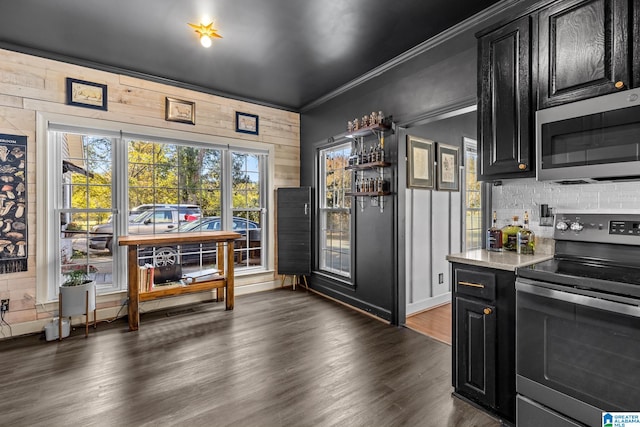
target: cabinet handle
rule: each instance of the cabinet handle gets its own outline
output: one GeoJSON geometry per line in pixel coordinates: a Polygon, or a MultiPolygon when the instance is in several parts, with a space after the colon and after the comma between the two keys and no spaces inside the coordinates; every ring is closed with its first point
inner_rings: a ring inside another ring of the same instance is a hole
{"type": "Polygon", "coordinates": [[[525,170],[527,167],[527,165],[523,163],[520,163],[518,166],[519,169],[521,170],[525,170]]]}
{"type": "Polygon", "coordinates": [[[488,315],[492,314],[492,309],[487,307],[483,309],[483,313],[486,315],[488,315]]]}
{"type": "Polygon", "coordinates": [[[615,88],[619,89],[623,89],[625,85],[624,82],[620,81],[617,81],[614,86],[615,86],[615,88]]]}
{"type": "Polygon", "coordinates": [[[483,288],[486,287],[482,284],[473,283],[469,282],[459,281],[458,284],[466,286],[479,288],[483,288]]]}

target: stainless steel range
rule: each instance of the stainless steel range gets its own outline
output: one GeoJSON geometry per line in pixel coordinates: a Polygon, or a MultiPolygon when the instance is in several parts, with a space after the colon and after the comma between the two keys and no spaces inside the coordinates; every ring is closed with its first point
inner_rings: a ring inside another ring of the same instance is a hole
{"type": "Polygon", "coordinates": [[[516,291],[516,353],[517,427],[560,426],[602,426],[604,412],[640,412],[640,214],[557,214],[555,220],[556,253],[554,259],[517,270],[516,291]]]}

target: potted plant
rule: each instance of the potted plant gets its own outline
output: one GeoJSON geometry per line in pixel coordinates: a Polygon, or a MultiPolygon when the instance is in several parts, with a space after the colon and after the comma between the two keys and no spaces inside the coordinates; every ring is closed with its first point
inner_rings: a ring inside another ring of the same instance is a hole
{"type": "Polygon", "coordinates": [[[65,280],[60,287],[60,313],[61,317],[67,317],[84,314],[88,316],[88,311],[95,311],[95,281],[89,277],[89,273],[95,273],[97,270],[94,266],[74,265],[62,270],[65,280]],[[87,293],[88,295],[88,308],[87,305],[87,293]]]}

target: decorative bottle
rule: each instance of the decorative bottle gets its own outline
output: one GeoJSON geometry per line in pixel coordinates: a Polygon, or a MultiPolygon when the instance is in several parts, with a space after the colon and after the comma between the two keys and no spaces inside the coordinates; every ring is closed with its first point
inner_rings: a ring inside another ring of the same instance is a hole
{"type": "Polygon", "coordinates": [[[518,224],[519,216],[513,216],[512,219],[513,220],[512,224],[506,226],[501,229],[502,233],[502,245],[504,250],[511,251],[517,251],[517,233],[522,227],[518,224]]]}
{"type": "Polygon", "coordinates": [[[529,220],[528,213],[529,212],[525,211],[524,216],[524,225],[522,229],[518,231],[517,236],[517,254],[526,254],[533,255],[535,251],[535,236],[534,232],[529,229],[529,220]]]}
{"type": "Polygon", "coordinates": [[[494,210],[493,215],[492,225],[487,231],[487,243],[486,248],[490,251],[502,251],[502,247],[503,241],[502,232],[497,226],[497,214],[494,210]]]}

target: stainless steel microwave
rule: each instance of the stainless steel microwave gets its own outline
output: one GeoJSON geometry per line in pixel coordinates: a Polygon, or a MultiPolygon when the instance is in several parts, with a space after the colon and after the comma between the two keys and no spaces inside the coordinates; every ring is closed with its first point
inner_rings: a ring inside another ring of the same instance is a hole
{"type": "Polygon", "coordinates": [[[632,180],[640,180],[640,88],[638,88],[571,103],[538,111],[536,115],[536,144],[537,160],[536,165],[537,179],[541,181],[554,181],[562,183],[575,183],[632,180]]]}

